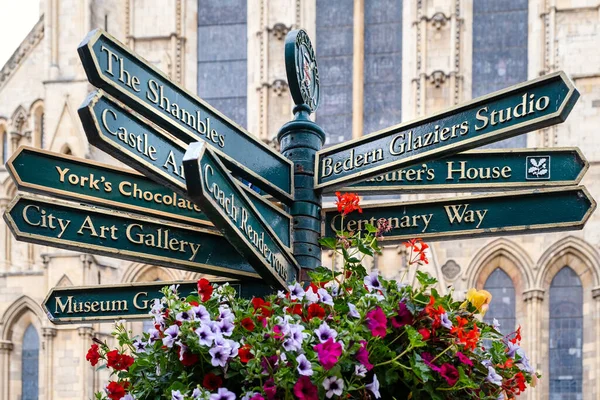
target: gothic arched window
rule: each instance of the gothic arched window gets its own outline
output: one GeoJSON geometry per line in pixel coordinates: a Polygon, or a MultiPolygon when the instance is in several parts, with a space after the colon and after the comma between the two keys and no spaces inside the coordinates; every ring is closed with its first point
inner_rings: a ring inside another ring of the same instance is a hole
{"type": "Polygon", "coordinates": [[[582,355],[583,333],[583,290],[581,282],[576,273],[570,267],[565,266],[553,278],[550,288],[550,327],[549,332],[550,400],[578,400],[582,398],[582,384],[583,374],[582,355]]]}
{"type": "Polygon", "coordinates": [[[485,316],[484,321],[491,324],[495,318],[500,324],[500,331],[505,334],[513,332],[516,327],[515,287],[512,280],[505,271],[500,268],[496,268],[488,278],[483,288],[492,294],[492,300],[485,316]]]}
{"type": "Polygon", "coordinates": [[[39,336],[34,326],[30,324],[26,330],[23,338],[22,353],[22,367],[21,371],[22,393],[21,400],[38,400],[39,396],[39,355],[40,345],[39,336]]]}

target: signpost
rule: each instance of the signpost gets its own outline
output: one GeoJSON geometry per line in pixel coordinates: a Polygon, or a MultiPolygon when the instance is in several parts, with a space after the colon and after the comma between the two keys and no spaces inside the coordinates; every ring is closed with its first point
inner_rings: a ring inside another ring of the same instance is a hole
{"type": "Polygon", "coordinates": [[[589,163],[578,148],[550,148],[548,149],[502,149],[471,151],[457,154],[441,159],[437,159],[401,169],[348,186],[341,190],[369,194],[381,194],[423,192],[466,191],[484,191],[525,188],[577,185],[589,167],[589,163]]]}
{"type": "Polygon", "coordinates": [[[293,201],[293,166],[290,161],[272,149],[195,95],[172,82],[160,71],[106,32],[98,29],[89,33],[77,49],[90,83],[122,101],[130,108],[142,114],[153,122],[171,133],[186,144],[198,141],[204,141],[210,145],[228,167],[240,176],[256,185],[279,200],[289,203],[293,201]]]}
{"type": "MultiPolygon", "coordinates": [[[[185,198],[189,199],[183,165],[183,157],[188,146],[184,143],[168,133],[154,125],[135,112],[126,109],[121,103],[99,91],[88,97],[78,111],[81,120],[86,134],[90,143],[99,148],[140,172],[154,181],[169,188],[185,198]]],[[[272,204],[247,187],[243,186],[244,190],[248,193],[253,202],[265,213],[265,217],[272,223],[275,231],[286,246],[291,247],[290,235],[291,217],[287,213],[272,204]]]]}
{"type": "Polygon", "coordinates": [[[23,194],[18,194],[8,206],[3,218],[17,240],[71,250],[108,256],[131,261],[142,262],[196,272],[236,278],[250,277],[259,278],[249,264],[229,243],[225,238],[212,230],[198,227],[192,228],[188,226],[142,216],[75,203],[23,194]]]}
{"type": "Polygon", "coordinates": [[[321,150],[317,153],[315,163],[316,176],[315,189],[328,189],[345,186],[371,178],[405,167],[428,161],[501,140],[530,131],[550,126],[564,121],[580,95],[569,79],[562,71],[541,77],[474,100],[442,112],[414,121],[394,126],[363,137],[321,150]]]}
{"type": "Polygon", "coordinates": [[[201,206],[206,214],[216,226],[261,276],[265,281],[283,288],[297,279],[299,274],[299,267],[291,254],[274,233],[269,224],[254,206],[244,191],[240,190],[218,157],[204,142],[191,144],[183,161],[189,194],[193,201],[201,206]]]}
{"type": "MultiPolygon", "coordinates": [[[[456,238],[493,236],[582,229],[584,225],[596,207],[596,203],[583,186],[577,186],[512,192],[507,194],[488,194],[476,196],[409,202],[363,205],[363,213],[352,213],[343,218],[344,230],[349,231],[366,230],[366,224],[377,225],[377,220],[383,218],[389,223],[391,230],[383,235],[383,242],[397,242],[417,237],[432,240],[444,240],[456,238]]],[[[335,237],[335,230],[341,230],[341,218],[336,208],[323,210],[322,235],[335,237]]]]}
{"type": "MultiPolygon", "coordinates": [[[[381,233],[384,243],[420,237],[434,240],[581,229],[597,206],[585,188],[577,185],[589,166],[578,148],[464,151],[564,121],[580,95],[563,72],[547,75],[412,122],[404,123],[324,150],[325,132],[309,118],[319,105],[321,94],[316,54],[304,30],[289,31],[285,43],[286,74],[294,104],[294,119],[283,126],[277,134],[282,154],[277,153],[202,100],[169,80],[164,74],[102,30],[94,30],[77,49],[90,82],[100,89],[89,96],[78,111],[89,142],[143,174],[32,148],[19,148],[6,165],[18,189],[52,197],[17,194],[3,216],[17,240],[237,279],[233,285],[243,297],[258,296],[308,278],[304,271],[321,265],[320,235],[335,236],[336,230],[360,231],[384,218],[391,230],[381,233]],[[540,189],[464,197],[363,205],[363,214],[353,213],[342,219],[336,209],[322,210],[322,194],[339,188],[369,194],[463,191],[485,191],[536,187],[540,189]],[[284,211],[237,180],[248,181],[289,207],[284,211]]],[[[171,282],[160,283],[61,288],[53,288],[43,304],[54,324],[147,317],[150,301],[161,296],[158,289],[171,282]]],[[[196,290],[196,282],[180,282],[183,296],[196,290]]]]}
{"type": "MultiPolygon", "coordinates": [[[[111,321],[122,319],[134,320],[139,319],[151,319],[149,313],[154,299],[160,299],[164,296],[160,291],[164,286],[178,285],[178,292],[181,297],[186,297],[197,290],[197,281],[175,281],[174,282],[138,283],[96,286],[61,287],[51,289],[42,305],[50,321],[54,324],[73,324],[87,322],[94,322],[111,321]]],[[[261,297],[270,294],[272,289],[259,280],[229,281],[217,278],[210,281],[221,285],[227,283],[243,298],[261,297]]]]}

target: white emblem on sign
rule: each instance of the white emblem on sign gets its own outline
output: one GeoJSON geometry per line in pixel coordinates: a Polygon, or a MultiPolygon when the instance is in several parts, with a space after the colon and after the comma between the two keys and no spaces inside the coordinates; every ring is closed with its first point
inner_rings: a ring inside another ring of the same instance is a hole
{"type": "Polygon", "coordinates": [[[550,156],[530,156],[526,158],[526,180],[550,180],[550,156]]]}

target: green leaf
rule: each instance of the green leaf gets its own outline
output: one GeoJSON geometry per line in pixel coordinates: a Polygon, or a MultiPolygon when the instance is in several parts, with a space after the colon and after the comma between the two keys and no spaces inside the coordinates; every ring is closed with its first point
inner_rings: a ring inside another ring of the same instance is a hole
{"type": "Polygon", "coordinates": [[[323,247],[335,250],[337,245],[337,242],[335,238],[327,237],[325,237],[318,240],[319,244],[323,247]]]}
{"type": "Polygon", "coordinates": [[[375,233],[379,230],[376,227],[368,223],[365,226],[367,231],[370,233],[375,233]]]}
{"type": "Polygon", "coordinates": [[[422,360],[421,356],[415,353],[410,359],[412,370],[417,376],[421,380],[425,383],[429,380],[432,379],[431,370],[422,360]]]}
{"type": "Polygon", "coordinates": [[[408,335],[408,337],[410,344],[413,348],[423,347],[427,344],[422,340],[423,338],[421,334],[413,327],[409,325],[406,325],[405,328],[408,335]]]}
{"type": "Polygon", "coordinates": [[[358,248],[360,252],[367,255],[372,256],[374,255],[373,250],[366,246],[365,245],[362,241],[358,241],[358,248]]]}
{"type": "Polygon", "coordinates": [[[424,287],[428,287],[437,283],[439,281],[433,277],[428,274],[428,273],[417,270],[416,275],[417,273],[417,279],[422,286],[424,287]]]}

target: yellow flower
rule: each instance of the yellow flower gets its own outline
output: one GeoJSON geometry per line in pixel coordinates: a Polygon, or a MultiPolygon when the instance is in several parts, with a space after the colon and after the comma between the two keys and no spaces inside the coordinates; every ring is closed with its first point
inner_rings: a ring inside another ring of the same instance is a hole
{"type": "Polygon", "coordinates": [[[472,288],[466,293],[466,301],[460,306],[466,308],[467,302],[471,303],[483,316],[486,312],[492,299],[492,294],[485,290],[479,290],[472,288]]]}

